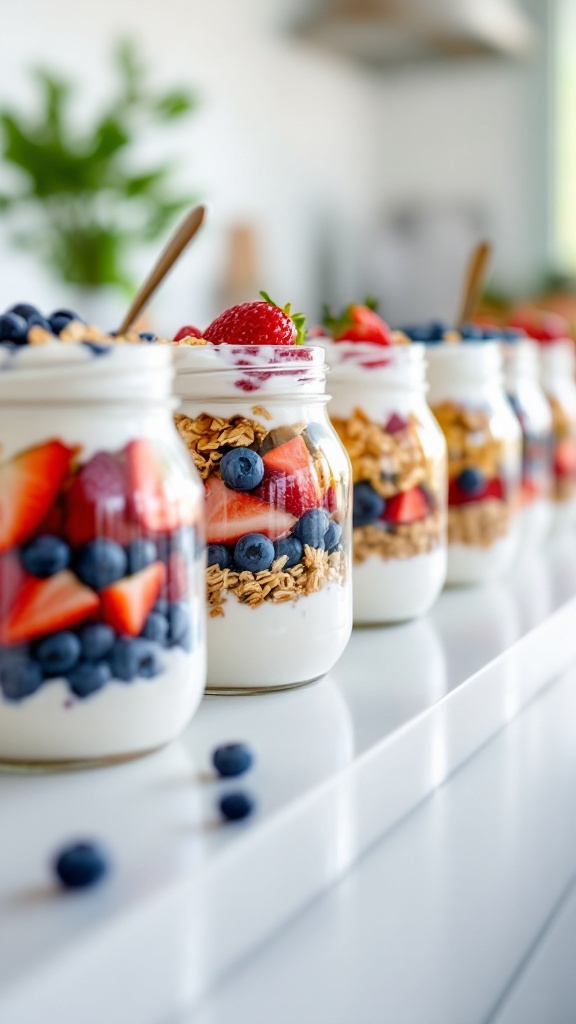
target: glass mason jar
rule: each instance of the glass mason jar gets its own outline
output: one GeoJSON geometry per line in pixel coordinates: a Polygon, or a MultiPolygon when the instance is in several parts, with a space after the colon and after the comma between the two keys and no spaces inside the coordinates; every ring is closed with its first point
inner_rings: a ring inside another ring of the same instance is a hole
{"type": "Polygon", "coordinates": [[[509,565],[517,549],[519,538],[518,500],[521,475],[521,433],[519,424],[506,398],[502,382],[502,360],[498,342],[479,342],[445,343],[429,346],[428,353],[429,404],[447,440],[449,477],[448,506],[448,583],[476,583],[496,577],[509,565]]]}
{"type": "Polygon", "coordinates": [[[539,544],[549,532],[552,520],[552,418],[549,404],[539,382],[538,350],[535,344],[527,339],[503,342],[502,347],[504,366],[504,384],[507,396],[519,421],[522,433],[522,475],[520,493],[520,513],[522,541],[531,544],[539,544]]]}
{"type": "Polygon", "coordinates": [[[175,421],[205,484],[208,552],[207,584],[208,618],[208,692],[232,693],[274,690],[302,684],[321,677],[334,665],[348,642],[352,624],[349,560],[349,461],[326,416],[324,352],[320,349],[298,347],[206,345],[176,347],[176,389],[181,402],[175,421]]]}
{"type": "Polygon", "coordinates": [[[543,343],[539,346],[541,383],[551,407],[553,436],[553,474],[554,524],[560,526],[576,524],[576,385],[574,381],[575,360],[573,343],[567,339],[543,343]]]}
{"type": "Polygon", "coordinates": [[[25,766],[69,766],[121,760],[148,752],[175,738],[184,728],[201,700],[205,679],[204,539],[202,489],[173,425],[171,350],[167,346],[113,345],[106,347],[55,343],[0,352],[0,763],[25,766]]]}
{"type": "Polygon", "coordinates": [[[373,344],[341,341],[336,343],[326,342],[332,398],[329,408],[330,418],[351,459],[353,476],[353,582],[354,624],[362,625],[402,621],[424,614],[439,596],[446,578],[446,508],[447,474],[445,441],[426,403],[424,345],[399,345],[384,348],[373,344]]]}

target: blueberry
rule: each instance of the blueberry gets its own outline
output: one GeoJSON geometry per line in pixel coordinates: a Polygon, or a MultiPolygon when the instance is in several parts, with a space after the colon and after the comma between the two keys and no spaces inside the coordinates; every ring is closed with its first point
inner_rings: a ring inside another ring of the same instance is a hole
{"type": "Polygon", "coordinates": [[[284,569],[291,568],[301,562],[303,554],[303,546],[301,541],[297,537],[291,536],[275,542],[274,547],[274,555],[275,559],[287,555],[288,559],[284,566],[284,569]]]}
{"type": "Polygon", "coordinates": [[[307,424],[304,434],[306,438],[310,441],[313,447],[320,447],[325,440],[331,437],[331,432],[329,428],[323,424],[314,421],[307,424]]]}
{"type": "Polygon", "coordinates": [[[98,589],[104,588],[123,577],[127,570],[128,560],[123,548],[113,541],[106,539],[96,539],[83,546],[78,553],[76,568],[77,574],[82,581],[89,586],[98,589]]]}
{"type": "Polygon", "coordinates": [[[462,471],[458,477],[457,482],[461,490],[465,493],[471,495],[475,495],[479,494],[484,490],[485,484],[485,478],[483,474],[480,470],[471,467],[462,471]]]}
{"type": "Polygon", "coordinates": [[[336,521],[331,520],[325,535],[324,538],[324,544],[325,550],[330,553],[334,552],[338,547],[342,534],[342,528],[336,521]]]}
{"type": "Polygon", "coordinates": [[[240,538],[234,549],[234,561],[240,570],[246,570],[254,573],[269,569],[275,557],[274,546],[271,540],[262,534],[256,533],[249,533],[240,538]]]}
{"type": "Polygon", "coordinates": [[[141,634],[144,638],[154,641],[162,646],[166,645],[168,639],[169,629],[169,623],[167,617],[157,611],[152,610],[149,614],[141,634]]]}
{"type": "Polygon", "coordinates": [[[152,540],[144,538],[139,538],[129,543],[126,553],[129,574],[133,574],[147,567],[158,559],[158,551],[156,545],[152,540]]]}
{"type": "Polygon", "coordinates": [[[236,821],[241,820],[249,816],[254,809],[254,801],[248,794],[241,792],[225,794],[220,800],[219,805],[220,811],[224,819],[230,821],[236,821]]]}
{"type": "Polygon", "coordinates": [[[128,637],[119,637],[115,643],[111,655],[110,662],[113,676],[126,682],[131,682],[137,675],[146,678],[152,678],[163,672],[163,666],[160,659],[158,645],[148,639],[142,638],[132,639],[128,637]]]}
{"type": "Polygon", "coordinates": [[[513,344],[517,343],[525,339],[526,335],[523,330],[511,328],[503,328],[501,332],[501,337],[505,342],[513,344]]]}
{"type": "Polygon", "coordinates": [[[50,328],[55,335],[59,335],[70,323],[73,317],[66,315],[62,312],[58,312],[51,315],[48,320],[50,328]]]}
{"type": "Polygon", "coordinates": [[[385,499],[377,493],[367,481],[362,481],[353,485],[353,526],[358,527],[370,524],[379,520],[385,508],[385,499]]]}
{"type": "Polygon", "coordinates": [[[427,340],[434,342],[441,342],[449,328],[445,321],[437,320],[429,322],[429,337],[427,340]]]}
{"type": "Polygon", "coordinates": [[[14,314],[22,318],[26,321],[28,321],[35,316],[41,318],[41,313],[34,305],[23,303],[18,303],[10,308],[7,312],[11,314],[14,314]]]}
{"type": "Polygon", "coordinates": [[[91,351],[93,355],[98,356],[109,354],[111,351],[111,346],[107,344],[95,342],[95,341],[86,340],[81,343],[91,351]]]}
{"type": "Polygon", "coordinates": [[[36,312],[27,318],[27,326],[28,332],[33,326],[41,327],[42,329],[52,333],[51,328],[49,321],[40,314],[41,313],[36,312]]]}
{"type": "Polygon", "coordinates": [[[245,743],[237,742],[222,745],[215,749],[212,755],[212,762],[217,772],[224,777],[232,777],[241,775],[251,768],[254,760],[253,754],[250,748],[245,743]]]}
{"type": "Polygon", "coordinates": [[[482,339],[486,341],[497,341],[501,340],[502,336],[502,331],[495,327],[486,327],[482,329],[482,339]]]}
{"type": "Polygon", "coordinates": [[[2,690],[6,699],[13,701],[18,701],[33,694],[41,687],[43,680],[43,674],[40,665],[36,662],[20,656],[11,661],[7,660],[2,666],[0,673],[0,679],[2,690]]]}
{"type": "Polygon", "coordinates": [[[57,676],[65,674],[77,664],[81,654],[81,642],[75,634],[67,630],[62,630],[46,637],[39,642],[36,649],[36,657],[47,676],[57,676]]]}
{"type": "Polygon", "coordinates": [[[172,645],[178,644],[185,636],[191,625],[190,610],[189,603],[182,601],[170,603],[168,611],[169,635],[169,640],[172,645]]]}
{"type": "Polygon", "coordinates": [[[68,566],[70,561],[70,547],[58,537],[47,534],[36,537],[22,552],[22,561],[26,569],[31,575],[42,578],[51,576],[68,566]]]}
{"type": "Polygon", "coordinates": [[[26,343],[27,329],[27,324],[25,319],[13,313],[7,313],[0,316],[0,340],[5,341],[10,341],[22,344],[26,343]]]}
{"type": "Polygon", "coordinates": [[[229,488],[239,491],[248,491],[258,486],[262,481],[264,474],[264,464],[262,458],[255,452],[248,448],[240,447],[227,452],[222,459],[220,464],[222,479],[229,488]]]}
{"type": "Polygon", "coordinates": [[[301,541],[303,545],[308,545],[313,548],[324,549],[324,536],[328,528],[330,520],[329,513],[324,509],[315,508],[305,513],[299,520],[293,532],[296,537],[301,541]]]}
{"type": "Polygon", "coordinates": [[[48,318],[50,321],[55,318],[59,318],[64,319],[68,321],[75,320],[85,324],[85,320],[81,317],[74,311],[69,309],[57,309],[52,312],[48,318]]]}
{"type": "Polygon", "coordinates": [[[112,628],[106,624],[102,623],[95,623],[83,626],[79,632],[79,636],[81,647],[81,654],[82,658],[88,661],[98,661],[108,655],[112,649],[115,639],[116,634],[112,628]]]}
{"type": "Polygon", "coordinates": [[[147,342],[152,342],[156,341],[156,336],[153,332],[149,332],[140,332],[140,339],[147,342]]]}
{"type": "Polygon", "coordinates": [[[62,885],[66,888],[80,888],[90,886],[100,881],[107,873],[109,869],[109,858],[107,853],[98,843],[90,841],[85,841],[72,844],[64,848],[57,856],[54,863],[54,869],[62,885]]]}
{"type": "Polygon", "coordinates": [[[156,602],[153,608],[154,611],[166,616],[168,613],[169,603],[167,598],[159,598],[156,602]]]}
{"type": "Polygon", "coordinates": [[[208,566],[214,565],[218,565],[220,569],[230,568],[231,562],[231,558],[230,553],[224,545],[220,544],[209,544],[207,550],[207,562],[208,566]]]}
{"type": "Polygon", "coordinates": [[[460,331],[463,341],[482,341],[483,337],[483,333],[482,328],[474,324],[465,324],[461,327],[460,331]]]}
{"type": "Polygon", "coordinates": [[[433,340],[433,332],[430,324],[422,324],[418,325],[406,326],[398,329],[408,336],[412,341],[419,342],[428,342],[433,340]]]}
{"type": "Polygon", "coordinates": [[[81,661],[67,675],[68,680],[71,691],[79,698],[85,698],[101,689],[110,681],[112,674],[107,661],[81,661]]]}

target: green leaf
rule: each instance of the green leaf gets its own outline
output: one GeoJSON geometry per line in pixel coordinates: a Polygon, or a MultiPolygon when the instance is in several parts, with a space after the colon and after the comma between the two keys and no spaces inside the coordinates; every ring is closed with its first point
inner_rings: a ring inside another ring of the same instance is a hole
{"type": "Polygon", "coordinates": [[[135,103],[141,95],[146,72],[146,65],[138,53],[134,42],[130,39],[123,39],[117,44],[114,57],[115,65],[121,81],[122,95],[122,102],[129,104],[135,103]]]}
{"type": "Polygon", "coordinates": [[[44,110],[42,118],[44,124],[45,134],[53,140],[58,141],[62,139],[66,111],[71,90],[69,83],[56,77],[45,69],[37,68],[34,73],[43,93],[44,110]]]}
{"type": "Polygon", "coordinates": [[[166,94],[155,101],[153,106],[154,111],[160,116],[169,120],[175,119],[192,111],[197,105],[197,100],[190,92],[183,90],[174,90],[166,94]]]}
{"type": "Polygon", "coordinates": [[[158,186],[164,183],[170,175],[171,169],[168,165],[139,175],[129,176],[119,180],[118,187],[129,197],[152,195],[158,186]]]}
{"type": "Polygon", "coordinates": [[[94,161],[103,161],[115,154],[120,150],[128,146],[131,141],[130,136],[125,126],[120,123],[115,117],[107,115],[96,127],[94,133],[94,144],[90,155],[94,161]]]}

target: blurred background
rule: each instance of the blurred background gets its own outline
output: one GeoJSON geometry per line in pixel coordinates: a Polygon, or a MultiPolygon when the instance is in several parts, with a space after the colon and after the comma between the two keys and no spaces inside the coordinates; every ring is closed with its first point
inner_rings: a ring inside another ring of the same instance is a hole
{"type": "Polygon", "coordinates": [[[490,237],[496,250],[489,286],[493,295],[517,300],[533,294],[572,313],[571,282],[576,270],[576,0],[161,0],[93,0],[18,0],[3,8],[4,40],[0,85],[0,306],[26,300],[47,309],[69,304],[106,327],[113,326],[171,229],[191,200],[206,197],[213,205],[212,221],[172,273],[149,313],[156,328],[170,333],[186,322],[204,327],[227,303],[256,296],[260,287],[318,320],[323,301],[341,305],[370,293],[378,297],[382,314],[392,322],[454,316],[467,257],[478,237],[490,237]]]}

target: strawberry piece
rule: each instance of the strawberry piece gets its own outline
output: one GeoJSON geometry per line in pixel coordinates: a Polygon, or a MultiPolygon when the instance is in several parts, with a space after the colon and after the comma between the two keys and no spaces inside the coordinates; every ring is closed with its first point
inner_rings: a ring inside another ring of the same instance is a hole
{"type": "Polygon", "coordinates": [[[404,430],[408,427],[408,422],[397,414],[396,413],[392,413],[387,422],[384,429],[388,433],[392,434],[400,432],[404,430]]]}
{"type": "Polygon", "coordinates": [[[69,472],[74,451],[56,439],[22,452],[10,460],[0,464],[0,553],[27,540],[44,518],[53,504],[69,472]]]}
{"type": "Polygon", "coordinates": [[[295,516],[275,508],[266,502],[246,492],[236,492],[229,489],[220,478],[212,478],[206,485],[206,498],[207,540],[208,544],[217,543],[232,544],[248,533],[260,533],[274,540],[288,535],[297,521],[295,516]]]}
{"type": "Polygon", "coordinates": [[[290,304],[279,308],[265,292],[261,292],[264,301],[245,302],[232,307],[224,312],[211,323],[204,333],[204,338],[215,344],[249,345],[253,346],[302,345],[304,340],[304,318],[302,314],[292,314],[290,304]]]}
{"type": "Polygon", "coordinates": [[[168,569],[167,596],[169,601],[179,601],[187,596],[189,588],[188,569],[186,559],[181,551],[172,551],[168,559],[168,569]]]}
{"type": "Polygon", "coordinates": [[[339,316],[333,316],[328,309],[325,314],[325,323],[335,341],[351,341],[369,343],[387,346],[394,344],[392,333],[389,327],[381,317],[368,304],[349,304],[339,316]]]}
{"type": "Polygon", "coordinates": [[[189,337],[202,338],[202,332],[198,328],[194,326],[186,325],[181,328],[174,337],[173,341],[178,342],[189,337]]]}
{"type": "Polygon", "coordinates": [[[8,612],[12,604],[26,577],[21,561],[15,551],[10,551],[0,555],[0,619],[3,619],[8,612]]]}
{"type": "Polygon", "coordinates": [[[481,497],[484,499],[491,498],[504,501],[506,496],[505,491],[505,483],[499,478],[493,478],[487,482],[486,488],[481,497]]]}
{"type": "Polygon", "coordinates": [[[145,530],[153,533],[160,532],[169,532],[181,526],[186,520],[180,502],[171,497],[168,483],[163,473],[163,467],[154,445],[148,439],[137,439],[129,443],[126,450],[129,501],[132,514],[145,530]]]}
{"type": "Polygon", "coordinates": [[[74,479],[66,495],[64,532],[73,546],[81,545],[98,537],[105,537],[126,545],[134,537],[127,537],[129,524],[127,512],[126,481],[124,470],[115,456],[105,451],[99,451],[84,464],[74,479]]]}
{"type": "Polygon", "coordinates": [[[265,475],[261,484],[253,494],[277,508],[281,508],[299,518],[306,512],[321,505],[322,498],[313,462],[302,436],[298,435],[267,452],[263,457],[265,475]]]}
{"type": "Polygon", "coordinates": [[[70,570],[62,570],[48,579],[26,578],[17,595],[6,617],[0,625],[0,642],[7,644],[17,644],[30,641],[38,637],[76,625],[96,611],[99,605],[99,599],[96,593],[79,581],[70,570]]]}
{"type": "Polygon", "coordinates": [[[425,495],[420,487],[415,487],[407,491],[402,492],[387,500],[382,518],[386,521],[397,524],[409,524],[425,518],[429,513],[429,505],[425,495]]]}
{"type": "Polygon", "coordinates": [[[448,504],[453,507],[480,501],[490,498],[501,500],[505,500],[505,486],[503,482],[500,478],[494,478],[486,482],[483,489],[477,493],[471,494],[460,487],[457,479],[451,479],[449,483],[448,500],[448,504]]]}
{"type": "Polygon", "coordinates": [[[556,444],[554,454],[554,470],[556,475],[560,477],[568,477],[576,475],[576,438],[566,437],[561,440],[556,444]]]}
{"type": "Polygon", "coordinates": [[[42,521],[36,529],[35,534],[39,535],[46,534],[58,536],[62,536],[64,532],[64,520],[65,512],[63,502],[60,497],[50,509],[42,521]]]}
{"type": "Polygon", "coordinates": [[[101,591],[100,596],[103,619],[119,633],[137,637],[141,632],[149,613],[158,598],[166,577],[166,570],[164,564],[158,561],[133,575],[122,579],[101,591]]]}

